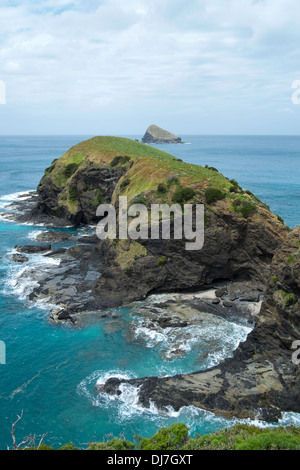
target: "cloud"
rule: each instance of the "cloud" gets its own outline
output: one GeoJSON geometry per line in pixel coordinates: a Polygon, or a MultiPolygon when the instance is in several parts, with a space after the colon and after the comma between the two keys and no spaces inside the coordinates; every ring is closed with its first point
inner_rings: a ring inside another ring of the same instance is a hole
{"type": "Polygon", "coordinates": [[[166,115],[168,108],[170,113],[190,113],[194,116],[202,112],[224,114],[228,106],[236,112],[257,107],[283,109],[288,100],[292,81],[300,78],[299,61],[300,32],[297,18],[298,0],[213,0],[126,0],[73,0],[43,0],[36,2],[29,0],[1,2],[0,13],[1,47],[0,52],[0,78],[6,82],[8,91],[8,102],[16,106],[46,106],[55,113],[54,107],[66,110],[81,109],[83,113],[106,112],[112,109],[131,114],[134,107],[139,115],[146,107],[166,115]]]}

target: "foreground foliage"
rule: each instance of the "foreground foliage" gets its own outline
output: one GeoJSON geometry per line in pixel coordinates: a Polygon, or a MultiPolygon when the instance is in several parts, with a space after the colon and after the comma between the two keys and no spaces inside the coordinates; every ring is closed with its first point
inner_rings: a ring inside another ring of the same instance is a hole
{"type": "MultiPolygon", "coordinates": [[[[114,450],[119,451],[142,450],[151,450],[155,451],[160,450],[170,451],[175,450],[185,451],[216,450],[300,450],[300,429],[293,426],[286,427],[270,428],[261,428],[244,424],[237,424],[231,428],[227,428],[210,434],[202,435],[197,435],[193,438],[189,437],[189,430],[187,426],[181,423],[177,423],[167,428],[162,428],[150,438],[135,438],[135,443],[121,438],[113,438],[105,442],[90,443],[86,450],[114,450]]],[[[38,447],[30,447],[26,450],[54,450],[54,448],[43,443],[38,447]]],[[[62,445],[58,450],[78,450],[73,443],[62,445]]]]}

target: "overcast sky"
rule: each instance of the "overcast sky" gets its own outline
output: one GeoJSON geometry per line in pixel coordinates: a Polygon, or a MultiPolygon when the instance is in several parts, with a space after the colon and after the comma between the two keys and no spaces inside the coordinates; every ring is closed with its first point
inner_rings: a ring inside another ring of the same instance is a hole
{"type": "Polygon", "coordinates": [[[292,83],[300,79],[300,0],[63,0],[0,0],[0,80],[6,83],[6,105],[0,104],[0,134],[69,134],[110,135],[143,134],[150,124],[154,123],[176,134],[299,134],[300,106],[292,103],[292,83]]]}

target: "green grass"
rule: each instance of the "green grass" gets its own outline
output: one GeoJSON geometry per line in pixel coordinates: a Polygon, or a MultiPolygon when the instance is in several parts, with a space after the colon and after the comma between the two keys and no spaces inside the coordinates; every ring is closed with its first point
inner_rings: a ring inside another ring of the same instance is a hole
{"type": "Polygon", "coordinates": [[[210,204],[224,198],[224,208],[234,210],[245,218],[255,212],[254,207],[266,208],[252,193],[241,195],[230,191],[233,186],[239,191],[238,183],[225,177],[213,167],[204,167],[187,163],[166,152],[130,139],[106,136],[93,138],[75,145],[54,163],[53,167],[45,173],[45,178],[42,183],[47,185],[50,179],[60,191],[59,204],[76,211],[75,200],[75,192],[71,198],[65,196],[68,187],[72,187],[73,178],[80,171],[86,168],[110,168],[112,172],[114,168],[119,167],[123,169],[123,175],[112,196],[112,205],[116,202],[119,194],[127,196],[130,203],[138,196],[142,194],[151,203],[156,203],[158,198],[169,204],[176,202],[206,203],[210,204]],[[244,199],[236,201],[237,197],[244,199]]]}

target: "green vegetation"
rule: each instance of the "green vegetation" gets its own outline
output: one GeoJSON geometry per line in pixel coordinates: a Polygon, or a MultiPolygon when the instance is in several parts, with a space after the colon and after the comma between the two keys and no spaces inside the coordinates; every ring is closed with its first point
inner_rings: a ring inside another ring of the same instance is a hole
{"type": "Polygon", "coordinates": [[[210,187],[205,190],[205,197],[208,204],[210,204],[216,202],[216,201],[224,199],[225,195],[225,194],[222,190],[212,187],[210,187]]]}
{"type": "Polygon", "coordinates": [[[111,165],[111,167],[114,167],[118,165],[124,165],[130,161],[132,159],[128,156],[117,156],[112,160],[111,165]]]}
{"type": "Polygon", "coordinates": [[[140,447],[141,450],[175,450],[180,449],[187,439],[188,437],[188,429],[183,423],[175,424],[168,428],[161,428],[155,435],[150,438],[144,438],[141,440],[140,447]]]}
{"type": "Polygon", "coordinates": [[[295,294],[289,293],[281,289],[275,292],[275,297],[278,302],[282,304],[282,308],[284,308],[287,306],[294,305],[296,302],[295,294]]]}
{"type": "Polygon", "coordinates": [[[205,165],[205,168],[210,170],[213,171],[218,172],[218,170],[214,167],[210,167],[207,165],[205,165]]]}
{"type": "MultiPolygon", "coordinates": [[[[249,191],[245,194],[235,180],[230,180],[222,175],[216,168],[208,166],[204,167],[186,163],[172,155],[156,148],[130,139],[123,138],[102,136],[89,139],[74,146],[60,158],[54,162],[46,172],[40,186],[50,187],[52,183],[59,191],[57,207],[65,206],[69,212],[75,215],[80,208],[75,204],[80,198],[78,192],[96,190],[88,185],[90,184],[77,185],[77,193],[73,187],[75,175],[78,176],[78,170],[83,173],[92,169],[115,168],[121,168],[124,176],[112,195],[111,203],[115,204],[120,193],[123,190],[131,203],[153,204],[160,198],[167,204],[176,203],[183,204],[189,201],[196,203],[203,203],[212,204],[220,200],[224,200],[224,208],[234,210],[245,218],[255,212],[254,208],[268,209],[249,191]],[[243,202],[235,200],[243,197],[243,202]]],[[[261,223],[262,219],[257,218],[256,222],[261,223]]],[[[87,198],[92,200],[92,195],[87,198]]]]}
{"type": "Polygon", "coordinates": [[[148,201],[144,193],[139,193],[141,194],[136,195],[131,201],[130,205],[139,204],[145,205],[146,206],[148,205],[148,201]]]}
{"type": "Polygon", "coordinates": [[[64,177],[68,179],[76,172],[79,166],[79,163],[71,163],[67,165],[66,166],[64,169],[63,172],[64,177]]]}
{"type": "Polygon", "coordinates": [[[162,183],[161,183],[158,185],[157,192],[161,194],[165,194],[166,193],[168,189],[166,185],[162,183]]]}
{"type": "Polygon", "coordinates": [[[69,189],[69,197],[70,201],[75,202],[78,200],[79,195],[78,190],[76,184],[72,184],[69,189]]]}
{"type": "MultiPolygon", "coordinates": [[[[210,450],[218,451],[227,450],[300,450],[300,428],[294,426],[270,428],[261,428],[245,424],[237,424],[230,428],[226,428],[210,434],[202,435],[197,435],[193,438],[189,436],[189,428],[184,424],[178,423],[166,428],[162,428],[149,438],[134,438],[135,443],[121,437],[115,438],[111,438],[105,442],[95,442],[88,445],[87,450],[107,450],[126,451],[130,450],[167,451],[177,450],[182,451],[193,450],[191,451],[210,450]]],[[[51,447],[43,443],[38,447],[31,447],[27,450],[55,450],[51,447]]],[[[58,450],[77,450],[73,443],[62,445],[58,450]]]]}
{"type": "Polygon", "coordinates": [[[187,187],[179,187],[181,186],[177,187],[172,197],[172,202],[174,203],[183,204],[186,202],[190,200],[195,196],[195,192],[193,188],[187,187]]]}
{"type": "Polygon", "coordinates": [[[242,188],[238,185],[237,181],[233,179],[234,180],[230,180],[231,185],[232,185],[229,190],[232,193],[238,193],[243,192],[242,188]]]}
{"type": "Polygon", "coordinates": [[[277,281],[277,276],[275,275],[273,276],[272,277],[272,281],[275,285],[277,281]]]}
{"type": "Polygon", "coordinates": [[[232,205],[235,212],[242,216],[242,217],[247,218],[254,214],[257,210],[257,208],[256,204],[245,198],[239,197],[233,201],[232,205]]]}
{"type": "Polygon", "coordinates": [[[135,448],[135,444],[129,441],[123,439],[117,438],[113,438],[106,443],[102,442],[98,443],[91,443],[88,448],[87,450],[112,450],[123,451],[132,450],[135,448]]]}
{"type": "Polygon", "coordinates": [[[129,178],[125,178],[120,185],[120,189],[123,189],[130,185],[131,180],[129,178]]]}
{"type": "Polygon", "coordinates": [[[159,265],[159,266],[163,267],[165,266],[167,262],[167,257],[165,256],[160,257],[157,261],[157,262],[159,265]]]}

